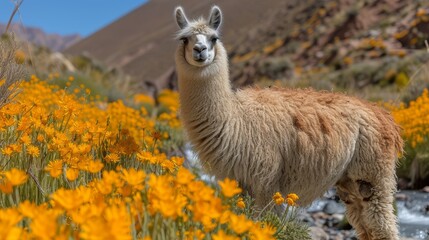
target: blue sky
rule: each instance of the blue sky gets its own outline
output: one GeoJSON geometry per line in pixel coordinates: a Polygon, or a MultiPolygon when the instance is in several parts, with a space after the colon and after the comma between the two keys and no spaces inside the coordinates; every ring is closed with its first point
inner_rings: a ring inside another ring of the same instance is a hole
{"type": "MultiPolygon", "coordinates": [[[[21,22],[26,26],[39,27],[48,33],[69,34],[77,33],[86,36],[94,32],[112,22],[146,2],[148,0],[24,0],[19,12],[14,17],[14,22],[21,22]]],[[[8,20],[14,8],[13,2],[17,0],[0,0],[0,23],[6,23],[8,20]]]]}

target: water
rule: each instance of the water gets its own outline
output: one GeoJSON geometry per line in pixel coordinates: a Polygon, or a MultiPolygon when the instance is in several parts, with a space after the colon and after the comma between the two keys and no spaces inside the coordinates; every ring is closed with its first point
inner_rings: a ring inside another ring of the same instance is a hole
{"type": "Polygon", "coordinates": [[[406,195],[409,198],[405,201],[397,201],[398,217],[401,235],[412,239],[425,240],[429,240],[429,212],[425,212],[423,208],[429,204],[429,193],[425,193],[414,191],[402,191],[401,193],[406,195]]]}

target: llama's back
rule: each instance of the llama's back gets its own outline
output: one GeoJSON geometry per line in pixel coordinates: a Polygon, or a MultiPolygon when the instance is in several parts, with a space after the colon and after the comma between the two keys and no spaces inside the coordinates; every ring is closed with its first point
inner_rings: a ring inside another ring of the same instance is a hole
{"type": "MultiPolygon", "coordinates": [[[[366,160],[370,166],[372,161],[389,159],[394,163],[395,155],[402,147],[402,141],[399,134],[399,129],[389,114],[380,108],[355,98],[327,92],[318,92],[306,89],[302,90],[288,89],[245,89],[236,93],[237,98],[243,108],[245,125],[251,126],[248,132],[259,132],[266,136],[259,144],[272,144],[271,151],[281,153],[278,173],[288,189],[282,189],[286,192],[294,191],[301,194],[303,202],[310,201],[322,194],[330,186],[334,185],[338,180],[348,169],[350,162],[357,157],[364,157],[361,152],[365,152],[366,160]],[[258,118],[260,122],[252,121],[258,118]]],[[[256,143],[254,148],[259,148],[256,143]]]]}
{"type": "Polygon", "coordinates": [[[378,145],[382,148],[384,153],[394,155],[402,151],[403,143],[400,133],[400,128],[394,121],[391,115],[385,110],[375,104],[339,93],[333,93],[325,91],[315,91],[311,89],[287,89],[271,88],[267,89],[249,88],[237,92],[237,97],[244,109],[245,114],[245,118],[263,119],[275,127],[288,123],[287,128],[297,132],[301,132],[307,135],[314,143],[319,145],[328,140],[326,137],[331,138],[337,138],[346,135],[362,134],[362,131],[370,132],[375,136],[374,143],[378,145]]]}

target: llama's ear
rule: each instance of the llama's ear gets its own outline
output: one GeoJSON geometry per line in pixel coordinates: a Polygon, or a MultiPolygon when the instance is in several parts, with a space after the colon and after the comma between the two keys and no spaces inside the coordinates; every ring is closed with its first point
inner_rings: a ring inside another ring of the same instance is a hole
{"type": "Polygon", "coordinates": [[[211,10],[210,16],[209,19],[209,26],[215,30],[217,30],[221,24],[222,18],[222,14],[220,8],[217,6],[213,6],[211,10]]]}
{"type": "Polygon", "coordinates": [[[178,25],[181,29],[186,28],[184,27],[188,26],[188,21],[184,12],[183,8],[179,6],[180,7],[176,7],[175,11],[175,15],[176,21],[178,25]]]}

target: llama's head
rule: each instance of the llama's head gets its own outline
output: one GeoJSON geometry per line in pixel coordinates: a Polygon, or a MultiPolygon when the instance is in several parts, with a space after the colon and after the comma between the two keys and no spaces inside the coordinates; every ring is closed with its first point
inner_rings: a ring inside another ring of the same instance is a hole
{"type": "Polygon", "coordinates": [[[216,45],[218,42],[219,36],[218,29],[221,23],[222,17],[220,9],[215,5],[211,10],[210,16],[208,20],[201,18],[194,21],[188,21],[186,16],[182,7],[176,7],[175,12],[176,21],[180,29],[176,37],[180,39],[181,45],[184,49],[184,56],[183,56],[188,64],[198,67],[203,67],[212,63],[215,58],[216,52],[216,45]]]}

